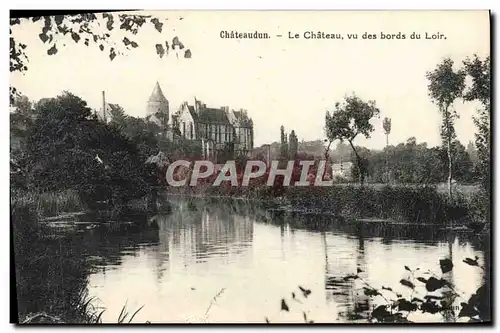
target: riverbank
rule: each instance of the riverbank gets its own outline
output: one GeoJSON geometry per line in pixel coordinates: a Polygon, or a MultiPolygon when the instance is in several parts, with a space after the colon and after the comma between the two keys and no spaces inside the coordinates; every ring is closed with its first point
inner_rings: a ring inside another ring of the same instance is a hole
{"type": "Polygon", "coordinates": [[[338,219],[363,221],[367,222],[380,221],[411,224],[444,224],[449,225],[486,224],[489,219],[489,198],[480,192],[467,194],[455,193],[451,199],[446,194],[431,186],[391,186],[379,187],[343,185],[325,187],[269,187],[265,186],[247,187],[239,187],[223,186],[219,187],[201,186],[190,188],[169,188],[163,192],[166,197],[178,197],[202,199],[210,201],[222,201],[227,203],[242,202],[247,202],[277,213],[317,214],[334,217],[338,219]]]}

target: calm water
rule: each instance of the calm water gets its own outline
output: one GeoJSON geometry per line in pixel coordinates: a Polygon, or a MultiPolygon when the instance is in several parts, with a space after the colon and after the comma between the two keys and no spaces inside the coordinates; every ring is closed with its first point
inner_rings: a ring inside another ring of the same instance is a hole
{"type": "MultiPolygon", "coordinates": [[[[462,263],[463,258],[478,256],[481,265],[486,257],[479,240],[467,239],[466,235],[448,235],[433,228],[373,225],[356,226],[338,222],[326,228],[316,225],[314,229],[305,225],[317,219],[313,217],[293,218],[272,216],[268,213],[236,213],[228,208],[212,206],[191,210],[184,206],[170,214],[157,216],[149,221],[158,228],[150,227],[148,231],[108,232],[88,230],[83,237],[97,269],[89,277],[88,290],[91,296],[96,297],[95,306],[106,308],[103,318],[103,322],[115,322],[124,304],[131,313],[143,305],[143,309],[136,315],[134,322],[264,322],[266,317],[272,322],[303,322],[303,312],[314,322],[345,322],[361,318],[369,308],[382,301],[376,298],[372,301],[359,290],[363,285],[358,281],[344,281],[343,277],[361,270],[360,277],[374,287],[390,287],[405,296],[409,294],[409,289],[399,284],[400,280],[411,276],[404,266],[424,272],[430,270],[440,275],[439,259],[452,258],[455,268],[445,276],[467,297],[477,289],[484,279],[483,270],[462,263]],[[298,285],[311,290],[309,297],[303,297],[298,285]],[[291,312],[280,311],[282,297],[286,302],[291,312]]],[[[445,321],[442,315],[414,315],[407,318],[417,321],[445,321]]],[[[413,297],[423,297],[422,289],[417,289],[413,297]]]]}

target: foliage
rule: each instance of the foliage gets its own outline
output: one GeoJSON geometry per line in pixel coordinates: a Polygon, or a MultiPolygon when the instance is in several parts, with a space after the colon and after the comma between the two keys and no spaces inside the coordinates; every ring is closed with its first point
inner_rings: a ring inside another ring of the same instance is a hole
{"type": "MultiPolygon", "coordinates": [[[[388,287],[375,288],[359,276],[362,271],[358,269],[358,273],[345,276],[344,280],[355,280],[361,282],[364,295],[374,298],[378,297],[384,303],[375,307],[369,315],[369,321],[379,323],[410,322],[407,317],[412,313],[417,312],[434,314],[439,313],[448,320],[455,321],[459,318],[465,318],[472,322],[487,322],[491,321],[490,306],[490,301],[486,285],[480,286],[474,294],[467,300],[461,294],[453,284],[444,277],[446,273],[452,272],[454,266],[450,258],[440,259],[441,277],[431,272],[424,272],[417,268],[413,270],[405,265],[405,270],[409,272],[410,278],[401,279],[399,283],[411,291],[409,297],[404,297],[388,287]],[[455,300],[462,298],[459,311],[454,311],[455,300]],[[426,291],[423,295],[416,291],[422,284],[426,291]]],[[[478,257],[474,259],[465,258],[462,263],[482,269],[478,263],[478,257]]]]}
{"type": "Polygon", "coordinates": [[[482,107],[477,110],[477,114],[474,118],[474,122],[477,128],[476,139],[476,145],[478,152],[478,160],[477,171],[481,178],[483,187],[488,194],[490,191],[490,184],[491,180],[490,176],[491,136],[490,130],[491,114],[491,65],[489,56],[484,60],[479,59],[476,54],[472,59],[469,58],[464,61],[465,72],[472,78],[472,84],[464,93],[463,100],[470,101],[479,101],[482,107]]]}
{"type": "MultiPolygon", "coordinates": [[[[358,153],[366,162],[366,175],[369,182],[377,183],[381,183],[385,182],[386,178],[385,174],[386,166],[390,173],[391,183],[404,184],[435,184],[447,181],[447,153],[446,149],[439,147],[428,148],[426,142],[418,143],[414,137],[407,139],[406,143],[401,143],[395,146],[391,145],[386,147],[383,151],[369,150],[363,147],[356,147],[358,153]]],[[[474,167],[469,154],[461,143],[457,140],[452,142],[452,149],[453,155],[452,166],[454,171],[454,180],[467,183],[476,181],[475,176],[474,167]]],[[[357,170],[354,166],[352,172],[356,175],[357,170]]]]}
{"type": "Polygon", "coordinates": [[[359,178],[362,185],[364,182],[366,171],[366,166],[362,159],[359,155],[353,144],[353,140],[359,135],[363,135],[369,139],[370,133],[374,131],[374,126],[369,122],[372,118],[379,115],[380,111],[376,106],[374,101],[365,102],[355,95],[350,96],[346,96],[342,103],[336,103],[334,112],[327,111],[325,118],[325,131],[329,147],[332,142],[336,140],[344,141],[347,140],[356,156],[359,178]]]}
{"type": "Polygon", "coordinates": [[[22,167],[18,177],[25,177],[27,189],[35,193],[62,191],[75,188],[81,199],[87,204],[93,204],[99,201],[107,201],[117,205],[122,205],[129,199],[141,197],[148,192],[147,174],[143,164],[148,151],[142,153],[137,145],[125,136],[114,126],[99,122],[83,100],[67,92],[56,98],[43,100],[35,106],[36,119],[27,130],[26,151],[19,163],[22,167]]]}
{"type": "MultiPolygon", "coordinates": [[[[12,31],[13,27],[27,21],[40,22],[41,32],[38,37],[42,43],[47,45],[47,55],[56,55],[61,43],[65,46],[65,36],[69,36],[74,43],[82,43],[86,46],[93,45],[103,51],[107,50],[110,60],[114,59],[117,55],[123,55],[127,51],[139,47],[138,43],[132,39],[147,25],[153,26],[160,36],[162,35],[167,19],[150,15],[123,13],[111,13],[98,14],[87,13],[72,15],[62,15],[26,18],[11,18],[10,23],[10,72],[18,71],[22,72],[28,70],[27,63],[29,59],[27,53],[28,47],[24,44],[18,43],[12,31]],[[126,37],[117,42],[116,34],[121,31],[126,33],[126,37]]],[[[191,58],[191,51],[186,48],[176,35],[171,41],[163,41],[154,45],[154,49],[160,58],[168,54],[170,49],[174,51],[183,50],[184,57],[191,58]]]]}
{"type": "Polygon", "coordinates": [[[435,70],[427,73],[429,95],[438,107],[442,117],[441,134],[443,145],[447,149],[448,159],[448,178],[449,194],[451,198],[452,191],[451,186],[453,174],[453,161],[452,143],[456,137],[454,126],[454,122],[458,115],[453,107],[454,101],[462,96],[462,92],[465,86],[465,72],[462,70],[455,72],[453,68],[454,63],[451,59],[447,58],[439,64],[435,70]]]}
{"type": "MultiPolygon", "coordinates": [[[[67,42],[76,44],[81,43],[88,47],[93,46],[108,54],[109,59],[113,61],[117,56],[125,54],[131,50],[139,47],[138,43],[134,40],[136,35],[147,26],[151,26],[158,34],[158,39],[155,44],[149,46],[161,58],[168,55],[171,49],[177,57],[182,53],[184,58],[191,58],[192,52],[180,40],[178,36],[174,36],[170,41],[162,39],[168,19],[152,15],[134,14],[125,12],[115,13],[87,13],[72,15],[61,15],[25,18],[10,18],[10,72],[24,72],[28,71],[29,55],[29,47],[16,38],[15,28],[22,29],[23,24],[30,22],[37,24],[40,32],[38,36],[42,44],[46,46],[48,56],[56,55],[61,47],[65,47],[67,42]]],[[[19,92],[15,87],[10,87],[11,103],[19,92]]]]}
{"type": "Polygon", "coordinates": [[[389,135],[391,131],[391,119],[386,117],[385,116],[383,123],[384,134],[389,135]]]}

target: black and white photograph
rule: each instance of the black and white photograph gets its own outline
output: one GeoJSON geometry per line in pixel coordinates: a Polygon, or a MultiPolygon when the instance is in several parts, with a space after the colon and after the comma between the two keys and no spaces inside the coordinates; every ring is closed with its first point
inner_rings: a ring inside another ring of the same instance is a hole
{"type": "Polygon", "coordinates": [[[251,10],[29,11],[10,11],[10,62],[9,85],[10,156],[11,322],[22,325],[101,324],[390,324],[492,324],[492,256],[491,51],[492,13],[488,10],[329,10],[319,11],[251,10]]]}

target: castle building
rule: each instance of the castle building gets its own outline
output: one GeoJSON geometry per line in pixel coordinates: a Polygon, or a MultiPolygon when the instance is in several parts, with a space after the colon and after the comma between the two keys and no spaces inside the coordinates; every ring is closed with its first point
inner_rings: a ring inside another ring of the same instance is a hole
{"type": "Polygon", "coordinates": [[[187,102],[182,103],[178,110],[172,114],[170,113],[169,102],[163,93],[159,83],[157,82],[147,103],[146,114],[147,119],[154,122],[163,127],[171,129],[172,135],[178,135],[185,139],[198,142],[201,145],[204,158],[220,161],[234,158],[238,156],[248,156],[253,148],[253,121],[248,115],[246,110],[229,110],[229,107],[225,106],[218,108],[207,107],[204,103],[195,99],[192,106],[187,102]]]}

